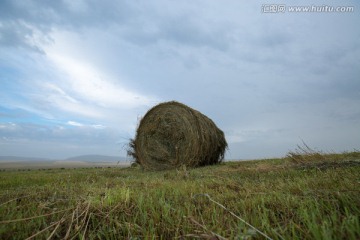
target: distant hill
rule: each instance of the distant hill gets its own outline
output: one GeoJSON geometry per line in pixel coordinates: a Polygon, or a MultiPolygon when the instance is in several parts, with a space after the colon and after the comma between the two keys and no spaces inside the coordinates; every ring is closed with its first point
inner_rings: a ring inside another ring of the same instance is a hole
{"type": "Polygon", "coordinates": [[[67,161],[75,161],[94,162],[119,162],[117,161],[123,162],[130,159],[127,159],[129,158],[118,156],[113,156],[95,155],[80,155],[82,156],[77,156],[65,159],[67,161]]]}

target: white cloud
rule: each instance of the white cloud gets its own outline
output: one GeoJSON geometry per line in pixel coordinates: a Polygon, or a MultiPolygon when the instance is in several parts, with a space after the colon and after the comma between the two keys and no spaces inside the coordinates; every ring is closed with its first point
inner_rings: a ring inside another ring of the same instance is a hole
{"type": "Polygon", "coordinates": [[[104,125],[100,124],[86,124],[74,121],[67,121],[67,124],[71,126],[81,127],[85,127],[99,130],[102,130],[108,128],[104,125]]]}
{"type": "MultiPolygon", "coordinates": [[[[78,41],[78,36],[64,32],[55,32],[53,36],[55,44],[44,47],[47,56],[50,61],[52,61],[57,68],[64,73],[63,85],[67,86],[69,91],[76,95],[77,98],[85,101],[90,104],[101,107],[110,108],[123,108],[127,109],[147,105],[151,105],[152,102],[156,101],[156,98],[143,95],[131,90],[127,89],[121,85],[121,79],[113,77],[96,66],[89,60],[76,56],[73,52],[74,46],[67,43],[70,41],[78,41]]],[[[81,50],[77,49],[75,52],[81,50]]]]}
{"type": "Polygon", "coordinates": [[[106,127],[106,126],[99,124],[95,124],[90,126],[93,127],[95,129],[105,129],[106,127]]]}
{"type": "MultiPolygon", "coordinates": [[[[103,130],[107,128],[105,125],[99,124],[86,124],[74,121],[67,121],[67,125],[79,127],[83,127],[90,128],[98,130],[103,130]]],[[[64,130],[63,126],[60,130],[64,130]]]]}
{"type": "Polygon", "coordinates": [[[18,125],[14,123],[10,122],[6,123],[0,124],[0,130],[13,131],[15,131],[19,129],[18,125]]]}
{"type": "Polygon", "coordinates": [[[83,124],[78,122],[72,121],[68,121],[67,124],[73,126],[81,127],[85,125],[83,124]]]}
{"type": "Polygon", "coordinates": [[[77,96],[72,96],[64,89],[54,84],[46,82],[39,81],[37,84],[41,90],[40,92],[32,96],[37,101],[44,105],[38,107],[43,108],[48,112],[51,108],[51,112],[55,112],[55,110],[59,110],[63,112],[95,118],[103,118],[104,114],[100,110],[94,106],[83,101],[80,101],[80,99],[76,99],[77,96]]]}

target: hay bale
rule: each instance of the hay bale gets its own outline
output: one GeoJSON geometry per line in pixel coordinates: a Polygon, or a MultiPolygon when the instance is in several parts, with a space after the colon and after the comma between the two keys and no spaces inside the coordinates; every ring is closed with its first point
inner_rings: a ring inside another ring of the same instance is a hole
{"type": "Polygon", "coordinates": [[[141,121],[138,127],[135,139],[130,141],[131,150],[127,153],[134,157],[136,162],[146,169],[155,170],[171,169],[183,165],[190,167],[195,167],[215,164],[219,163],[223,160],[225,151],[227,144],[223,132],[216,126],[212,120],[199,112],[179,102],[172,101],[159,104],[148,111],[141,121]]]}

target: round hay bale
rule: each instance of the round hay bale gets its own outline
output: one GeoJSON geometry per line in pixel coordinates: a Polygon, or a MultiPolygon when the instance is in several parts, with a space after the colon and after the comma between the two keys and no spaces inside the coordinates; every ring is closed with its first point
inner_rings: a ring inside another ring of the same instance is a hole
{"type": "Polygon", "coordinates": [[[140,164],[143,168],[151,170],[159,170],[175,168],[182,165],[190,167],[194,167],[217,164],[223,160],[225,151],[227,144],[223,132],[215,124],[212,120],[199,112],[179,102],[172,101],[159,104],[148,111],[145,116],[141,120],[137,130],[135,139],[130,142],[131,150],[127,153],[134,157],[136,163],[140,164]]]}

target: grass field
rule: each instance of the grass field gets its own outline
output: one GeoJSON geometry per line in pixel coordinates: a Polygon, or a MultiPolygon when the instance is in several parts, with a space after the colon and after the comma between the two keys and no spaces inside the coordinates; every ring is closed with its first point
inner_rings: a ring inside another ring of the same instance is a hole
{"type": "Polygon", "coordinates": [[[192,169],[181,168],[176,170],[156,172],[145,172],[138,167],[118,168],[61,169],[21,171],[0,171],[0,239],[360,239],[360,152],[337,154],[323,154],[311,152],[291,152],[286,158],[240,162],[227,162],[219,165],[192,169]]]}
{"type": "Polygon", "coordinates": [[[43,170],[47,169],[47,170],[55,168],[89,168],[102,167],[100,168],[107,167],[126,167],[131,164],[127,162],[97,162],[75,161],[66,161],[62,160],[60,161],[0,161],[0,171],[11,170],[25,171],[30,170],[43,170]]]}

